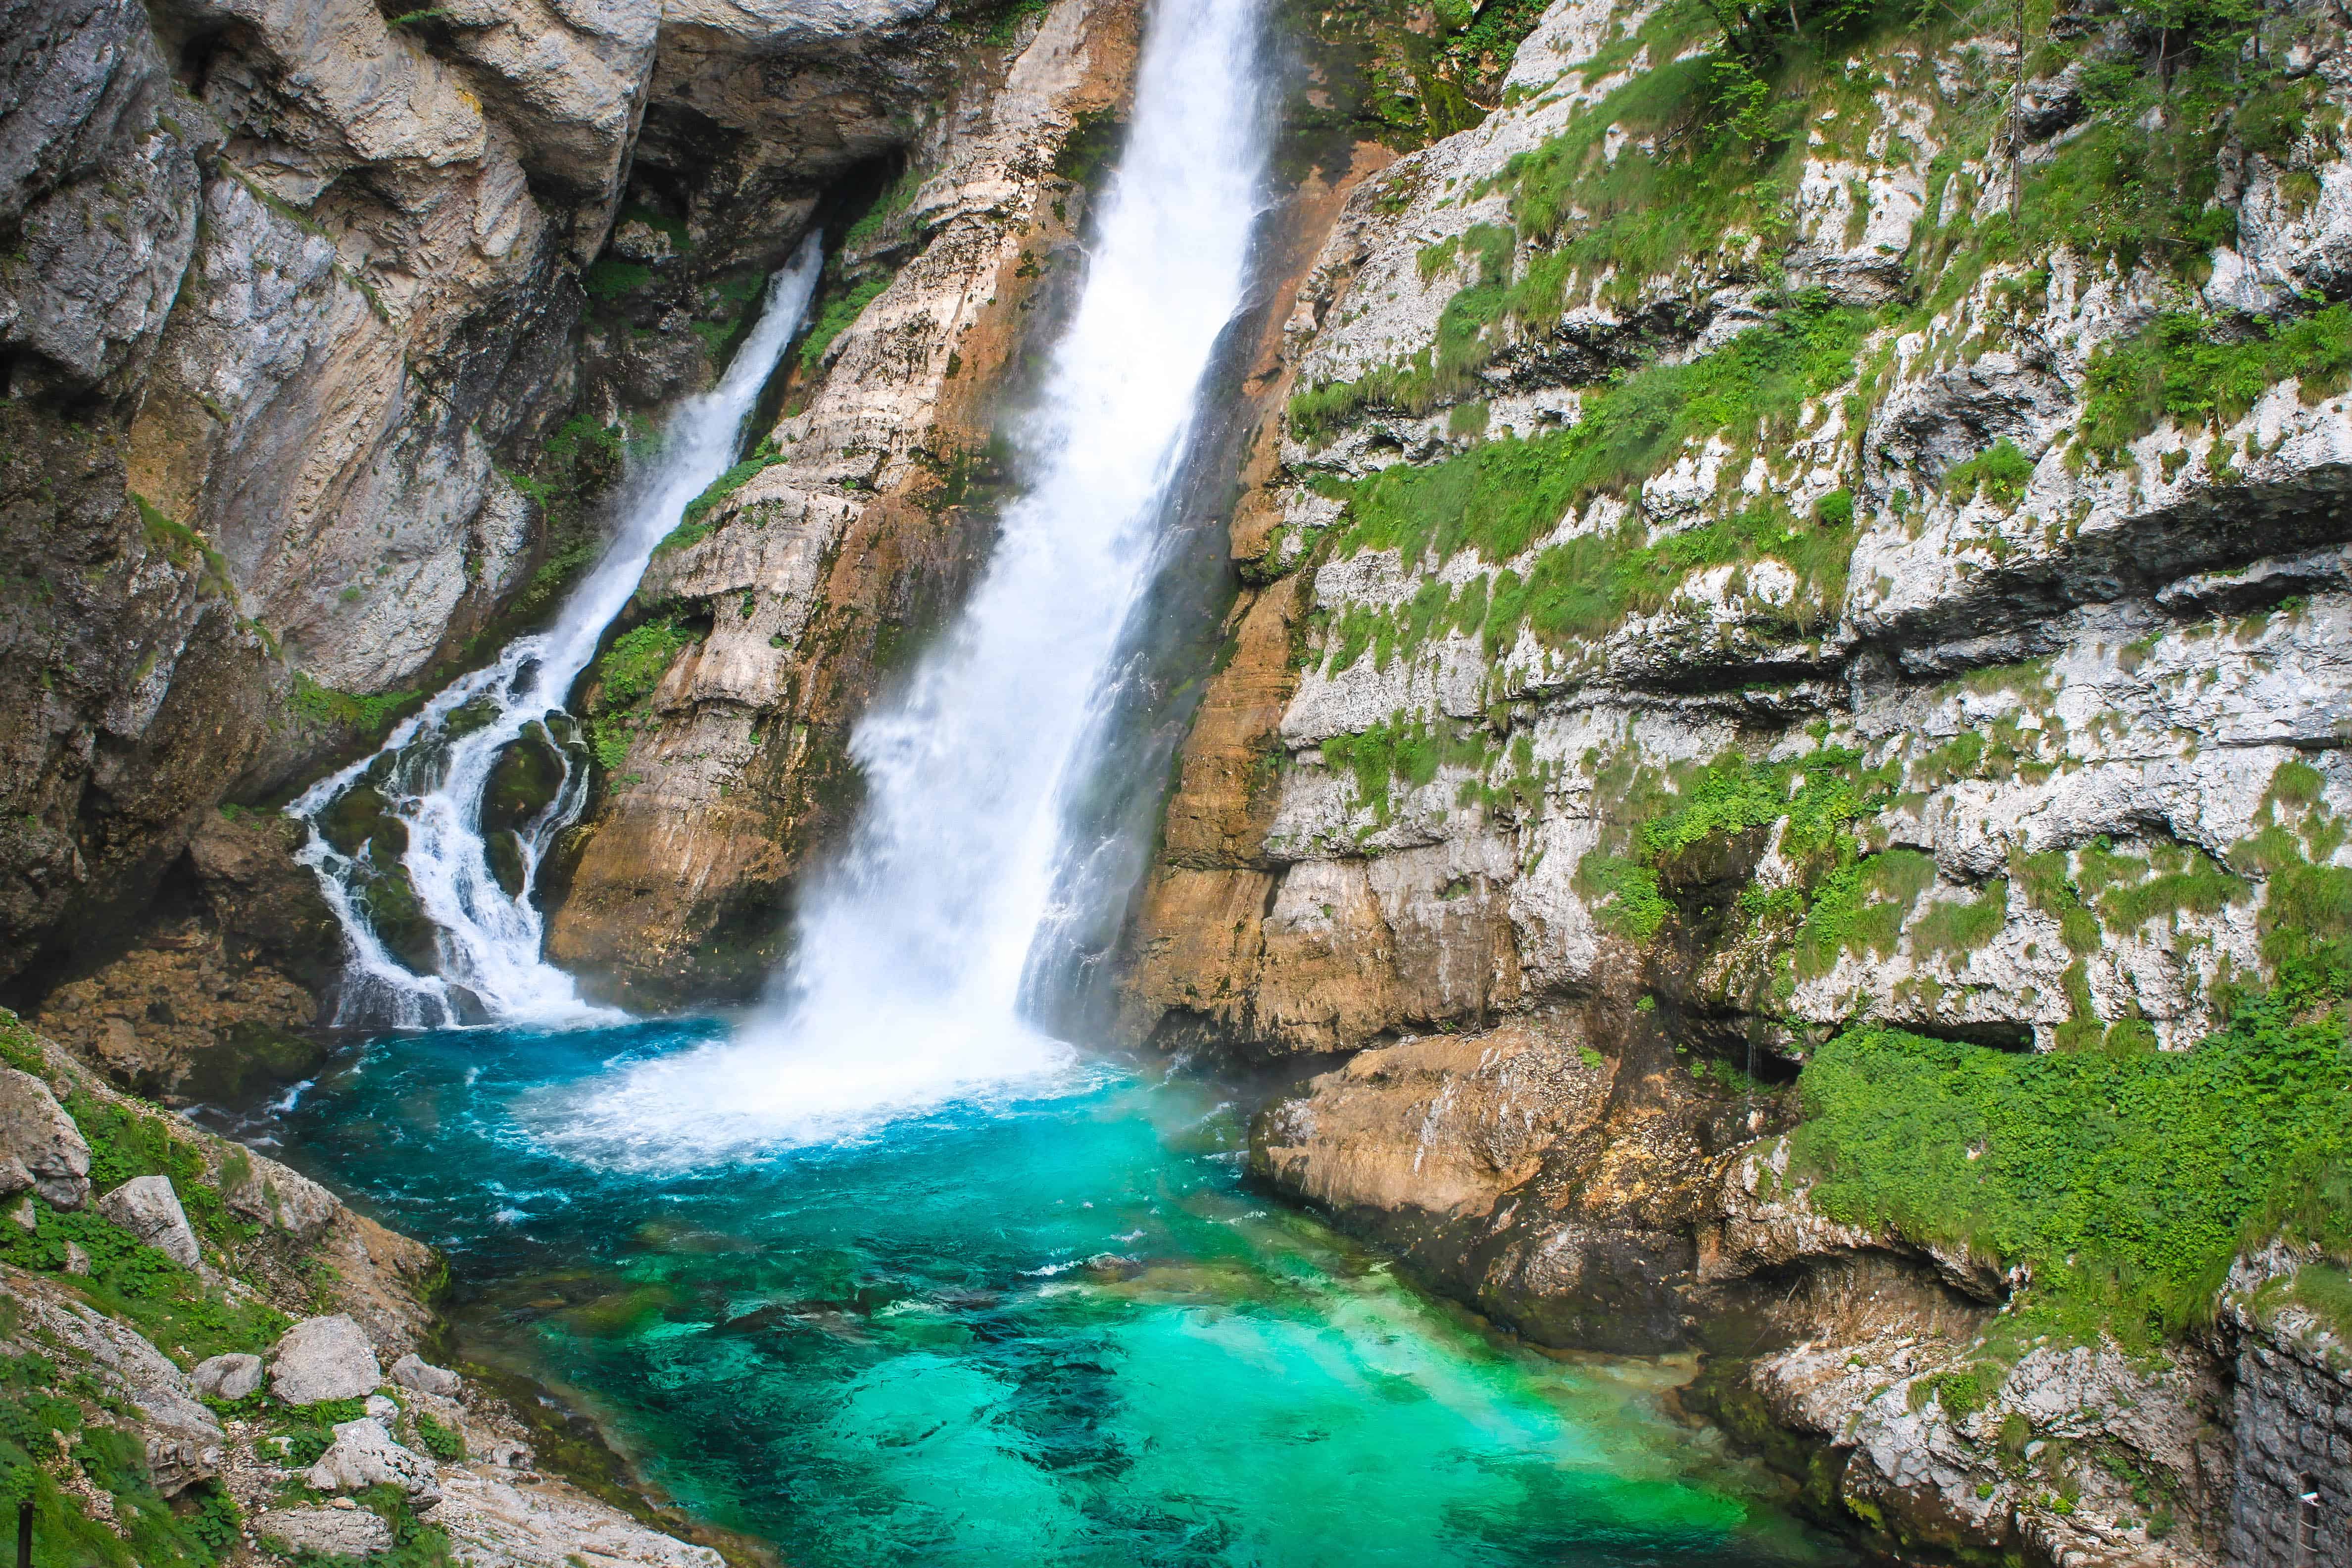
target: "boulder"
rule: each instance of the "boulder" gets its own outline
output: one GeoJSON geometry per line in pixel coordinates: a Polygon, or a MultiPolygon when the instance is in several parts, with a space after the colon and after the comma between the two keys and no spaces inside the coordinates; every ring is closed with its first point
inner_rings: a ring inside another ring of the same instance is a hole
{"type": "Polygon", "coordinates": [[[190,1270],[198,1268],[202,1258],[198,1243],[169,1178],[158,1174],[131,1179],[108,1193],[97,1202],[98,1212],[190,1270]]]}
{"type": "Polygon", "coordinates": [[[228,1402],[242,1400],[258,1390],[263,1379],[264,1363],[258,1355],[231,1352],[214,1356],[197,1363],[189,1375],[198,1394],[228,1402]]]}
{"type": "Polygon", "coordinates": [[[359,1398],[373,1391],[383,1381],[373,1345],[362,1329],[348,1315],[338,1314],[304,1320],[287,1331],[273,1351],[272,1388],[278,1398],[289,1405],[305,1405],[323,1401],[359,1398]]]}
{"type": "Polygon", "coordinates": [[[338,1424],[332,1428],[334,1443],[305,1476],[305,1483],[318,1491],[358,1491],[375,1485],[395,1485],[413,1498],[438,1500],[437,1469],[430,1459],[398,1444],[380,1419],[371,1416],[338,1424]]]}
{"type": "Polygon", "coordinates": [[[389,1550],[394,1543],[390,1524],[373,1512],[357,1509],[297,1508],[264,1511],[251,1521],[257,1540],[281,1542],[291,1553],[311,1553],[329,1558],[376,1556],[389,1550]]]}
{"type": "Polygon", "coordinates": [[[455,1373],[429,1364],[411,1352],[394,1363],[389,1374],[391,1381],[402,1386],[446,1398],[456,1398],[462,1385],[461,1379],[455,1373]]]}
{"type": "Polygon", "coordinates": [[[0,1197],[31,1190],[60,1209],[77,1209],[89,1199],[89,1152],[76,1125],[40,1079],[14,1068],[0,1068],[0,1197]]]}

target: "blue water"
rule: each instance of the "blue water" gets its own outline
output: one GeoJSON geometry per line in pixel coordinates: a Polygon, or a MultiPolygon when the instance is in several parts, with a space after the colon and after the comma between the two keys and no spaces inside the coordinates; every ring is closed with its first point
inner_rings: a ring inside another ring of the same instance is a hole
{"type": "Polygon", "coordinates": [[[706,1521],[773,1542],[793,1564],[1259,1564],[1271,1568],[1385,1564],[1829,1564],[1845,1557],[1777,1510],[1769,1483],[1661,1405],[1687,1365],[1541,1357],[1402,1285],[1380,1259],[1244,1187],[1242,1123],[1208,1087],[1099,1064],[1041,1098],[933,1113],[844,1145],[789,1150],[720,1169],[675,1172],[628,1151],[565,1152],[564,1097],[628,1063],[714,1038],[721,1026],[699,1022],[563,1034],[452,1033],[383,1038],[355,1053],[268,1128],[291,1160],[353,1185],[391,1222],[448,1249],[468,1352],[523,1368],[584,1400],[646,1479],[706,1521]]]}

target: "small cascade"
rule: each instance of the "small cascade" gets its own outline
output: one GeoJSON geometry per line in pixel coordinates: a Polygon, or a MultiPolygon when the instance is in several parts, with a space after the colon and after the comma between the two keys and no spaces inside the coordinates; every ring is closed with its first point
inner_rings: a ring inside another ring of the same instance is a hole
{"type": "Polygon", "coordinates": [[[1074,796],[1095,778],[1123,641],[1178,537],[1176,501],[1221,339],[1246,298],[1252,240],[1264,200],[1268,119],[1258,0],[1161,0],[1151,8],[1128,140],[1103,198],[1075,312],[1048,362],[1037,406],[1013,431],[1024,491],[1004,509],[1000,542],[967,606],[897,695],[860,721],[850,748],[867,785],[866,807],[839,865],[803,900],[792,960],[770,1005],[732,1040],[643,1063],[545,1111],[551,1140],[619,1163],[700,1163],[783,1144],[837,1139],[924,1108],[1061,1082],[1076,1064],[1076,1054],[1036,1027],[1024,994],[1033,946],[1055,920],[1074,796]]]}
{"type": "Polygon", "coordinates": [[[543,920],[533,895],[541,857],[583,810],[589,784],[577,733],[562,705],[594,655],[604,629],[632,596],[652,554],[691,503],[734,461],[758,396],[803,320],[824,261],[820,237],[813,234],[772,281],[761,314],[713,390],[681,403],[667,424],[657,458],[630,479],[616,513],[623,522],[607,552],[570,597],[551,627],[512,641],[494,664],[459,679],[394,729],[380,751],[320,781],[287,808],[310,829],[299,858],[313,868],[347,935],[351,960],[335,1022],[341,1025],[438,1027],[487,1023],[559,1026],[618,1020],[623,1015],[583,1000],[572,978],[542,957],[543,920]]]}

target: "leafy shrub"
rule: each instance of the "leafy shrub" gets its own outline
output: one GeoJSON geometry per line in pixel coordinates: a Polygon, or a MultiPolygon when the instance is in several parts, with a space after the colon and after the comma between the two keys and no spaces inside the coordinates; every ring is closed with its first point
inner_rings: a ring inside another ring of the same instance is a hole
{"type": "Polygon", "coordinates": [[[442,1423],[429,1413],[417,1411],[414,1418],[419,1439],[429,1457],[438,1461],[460,1461],[467,1456],[467,1447],[462,1433],[442,1423]]]}

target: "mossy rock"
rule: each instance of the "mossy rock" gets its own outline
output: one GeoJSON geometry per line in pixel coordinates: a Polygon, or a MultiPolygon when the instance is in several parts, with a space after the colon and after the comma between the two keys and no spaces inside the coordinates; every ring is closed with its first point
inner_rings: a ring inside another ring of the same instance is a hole
{"type": "Polygon", "coordinates": [[[481,828],[486,838],[516,832],[543,813],[561,789],[568,772],[563,755],[543,724],[533,721],[516,741],[502,749],[489,773],[481,809],[481,828]]]}
{"type": "Polygon", "coordinates": [[[404,823],[392,813],[386,797],[373,784],[362,782],[339,796],[317,820],[322,836],[337,851],[350,858],[359,855],[363,846],[369,848],[373,859],[388,853],[394,860],[406,850],[407,834],[404,823]]]}
{"type": "Polygon", "coordinates": [[[520,835],[509,828],[485,832],[485,853],[489,870],[499,887],[511,898],[519,897],[523,889],[526,860],[520,835]]]}
{"type": "Polygon", "coordinates": [[[451,741],[484,728],[497,720],[500,711],[499,704],[492,696],[483,695],[469,700],[446,715],[440,727],[441,734],[451,741]]]}
{"type": "Polygon", "coordinates": [[[317,1042],[264,1022],[236,1023],[218,1032],[214,1048],[198,1054],[176,1087],[176,1092],[201,1101],[235,1102],[271,1087],[294,1082],[314,1068],[324,1054],[317,1042]]]}
{"type": "Polygon", "coordinates": [[[425,914],[404,869],[394,863],[389,867],[380,864],[353,889],[353,900],[373,933],[394,957],[418,974],[437,973],[439,961],[436,926],[425,914]]]}

